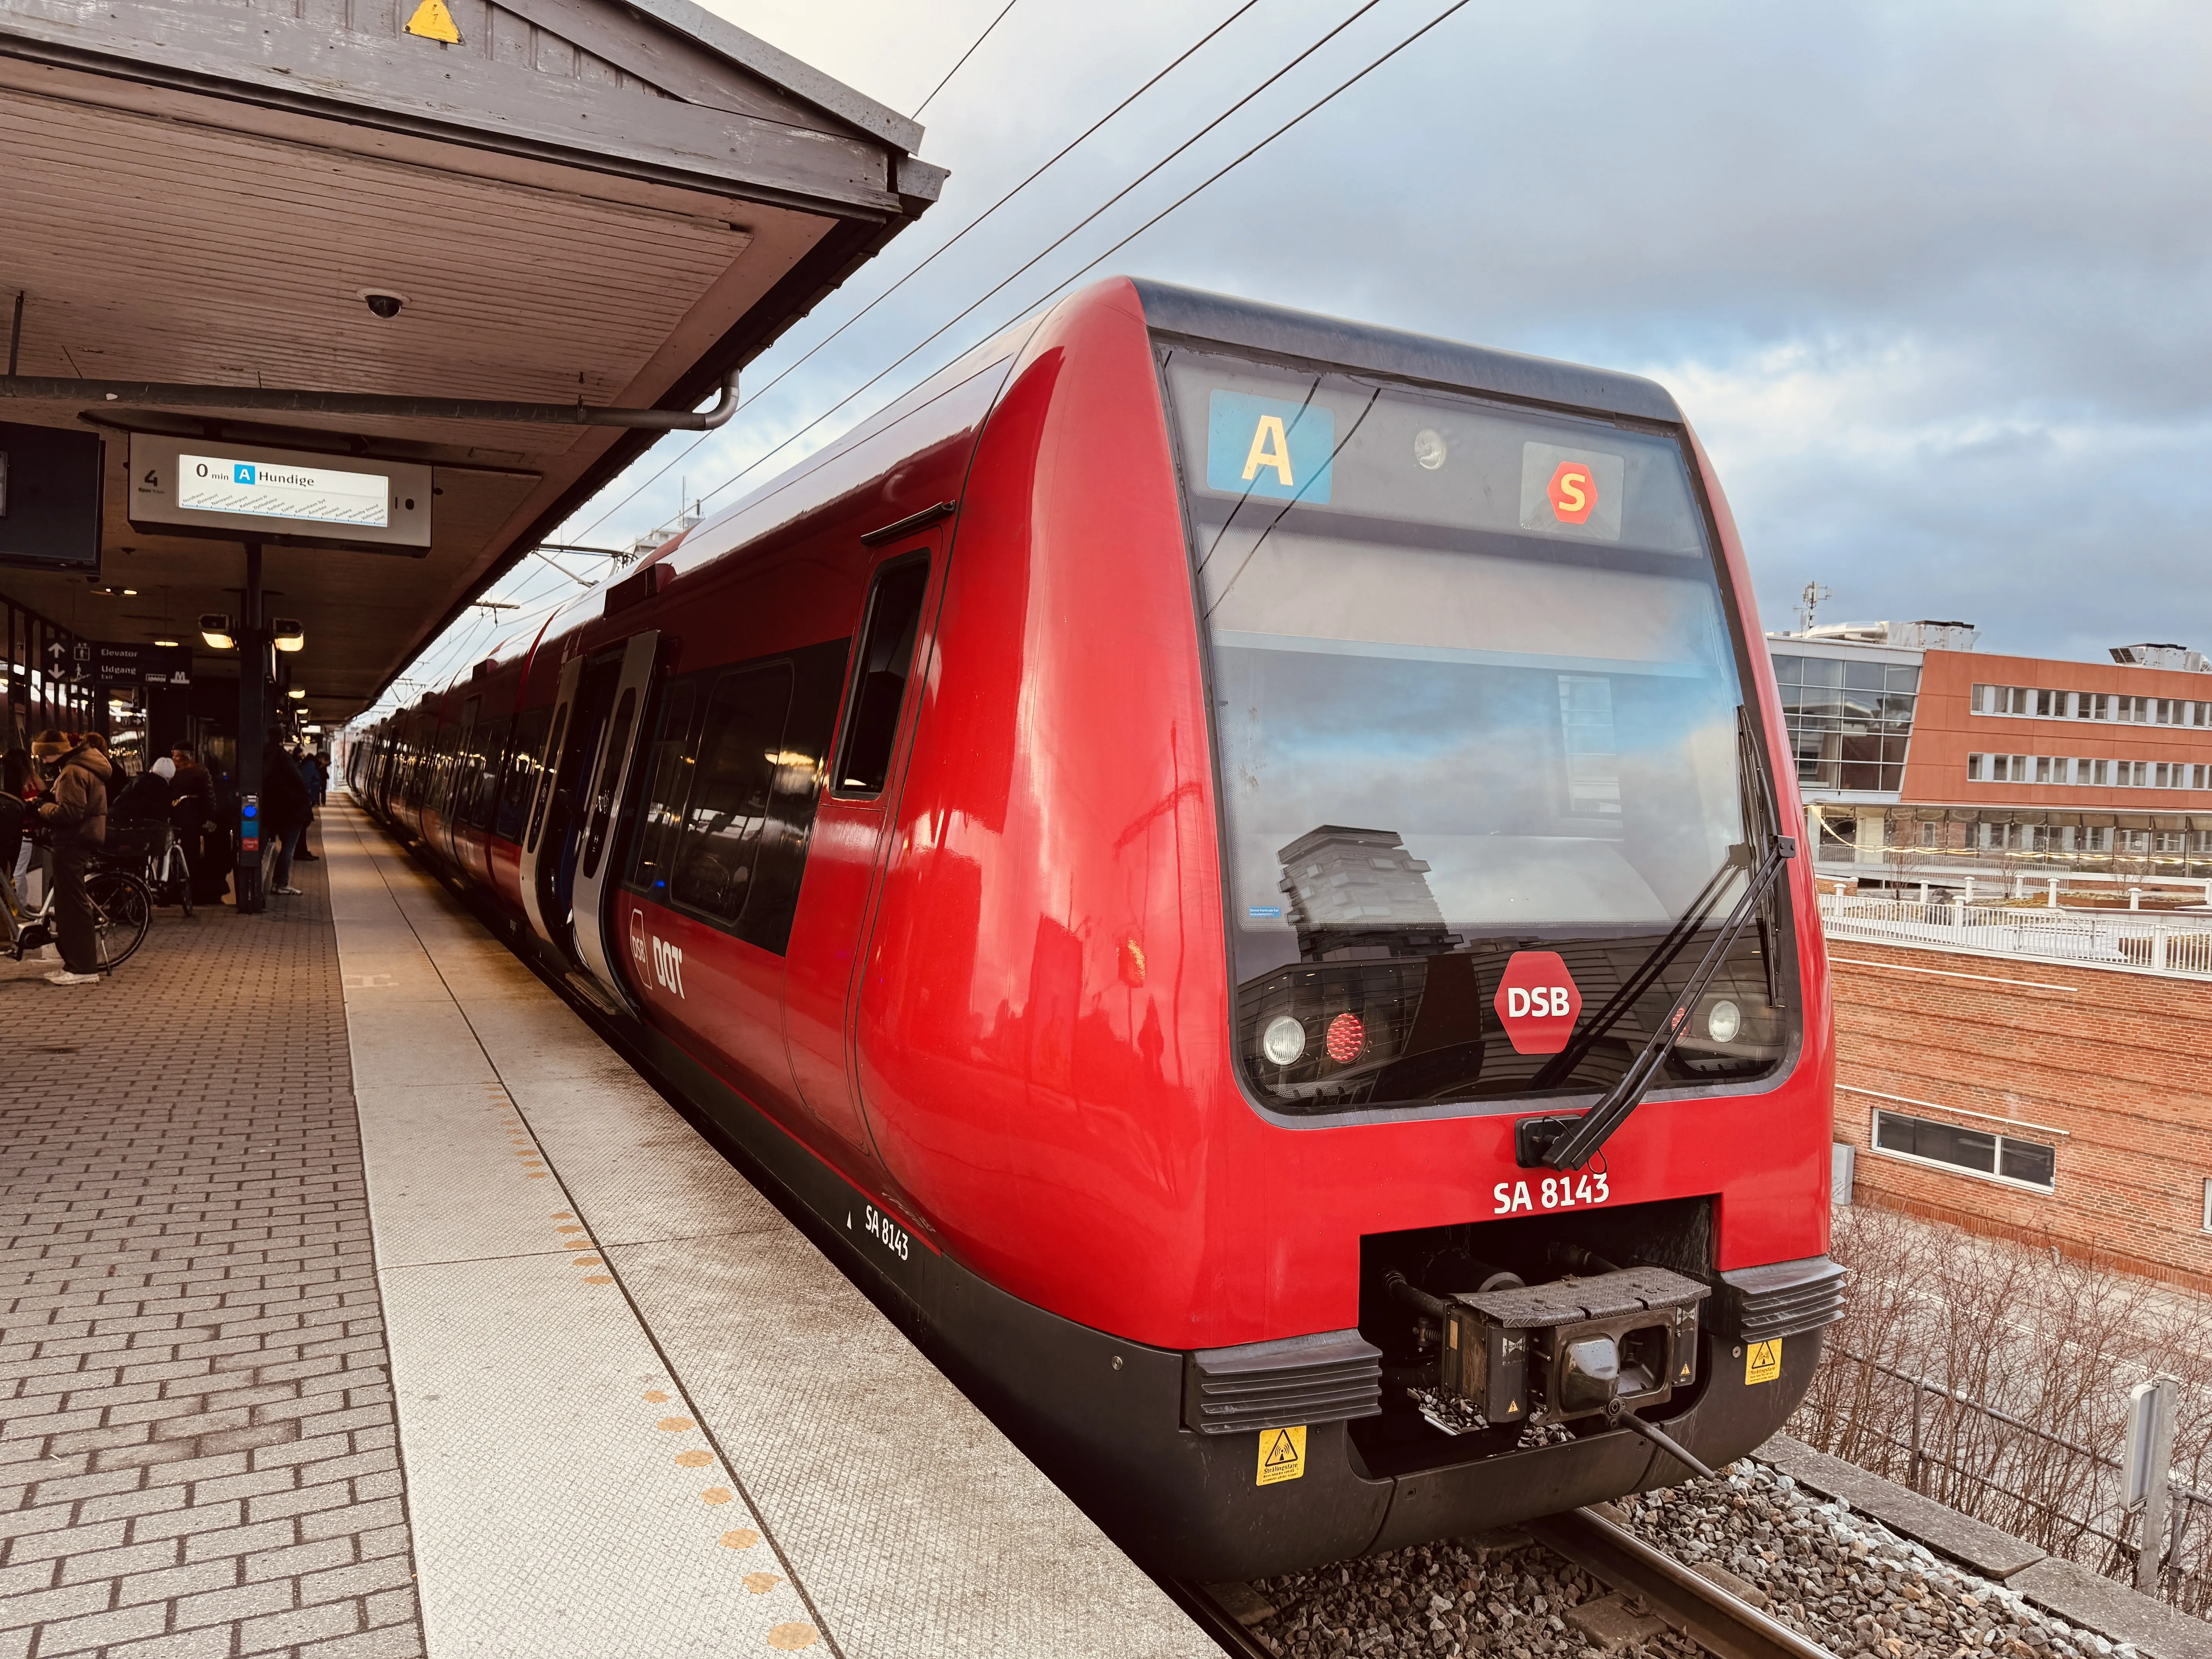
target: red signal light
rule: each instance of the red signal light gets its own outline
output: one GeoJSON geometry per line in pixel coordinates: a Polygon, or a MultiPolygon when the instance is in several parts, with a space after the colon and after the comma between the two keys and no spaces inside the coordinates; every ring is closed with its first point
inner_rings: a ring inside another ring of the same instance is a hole
{"type": "Polygon", "coordinates": [[[1366,1035],[1363,1021],[1355,1013],[1343,1012],[1331,1020],[1326,1030],[1325,1044],[1329,1058],[1339,1064],[1346,1064],[1358,1058],[1365,1047],[1366,1035]]]}

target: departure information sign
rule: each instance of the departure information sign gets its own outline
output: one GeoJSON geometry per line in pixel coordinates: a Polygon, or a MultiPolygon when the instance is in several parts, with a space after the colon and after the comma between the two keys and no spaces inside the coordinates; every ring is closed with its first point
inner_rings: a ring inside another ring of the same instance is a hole
{"type": "Polygon", "coordinates": [[[422,464],[235,445],[167,434],[132,434],[130,447],[129,522],[140,532],[214,536],[232,540],[256,538],[275,544],[336,547],[422,556],[431,544],[433,469],[422,464]]]}
{"type": "Polygon", "coordinates": [[[200,455],[181,453],[177,467],[177,501],[182,508],[382,528],[388,525],[390,479],[386,474],[282,465],[228,455],[200,455]]]}

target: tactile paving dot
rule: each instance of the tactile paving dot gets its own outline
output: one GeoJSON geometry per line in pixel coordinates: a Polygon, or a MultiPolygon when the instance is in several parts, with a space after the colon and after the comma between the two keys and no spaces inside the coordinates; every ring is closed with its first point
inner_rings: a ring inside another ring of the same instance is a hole
{"type": "Polygon", "coordinates": [[[764,1571],[756,1571],[745,1575],[742,1582],[748,1591],[757,1595],[768,1592],[784,1581],[779,1575],[764,1571]]]}
{"type": "Polygon", "coordinates": [[[679,1432],[690,1430],[697,1426],[692,1419],[672,1416],[660,1419],[655,1425],[659,1431],[670,1432],[679,1432]]]}
{"type": "Polygon", "coordinates": [[[817,1632],[812,1625],[799,1622],[787,1622],[773,1626],[768,1633],[767,1643],[771,1649],[778,1650],[798,1650],[811,1646],[817,1641],[817,1632]]]}
{"type": "Polygon", "coordinates": [[[712,1454],[702,1449],[695,1449],[678,1454],[674,1461],[678,1466],[686,1468],[702,1468],[711,1464],[714,1460],[712,1454]]]}
{"type": "Polygon", "coordinates": [[[759,1534],[753,1529],[742,1528],[730,1530],[723,1534],[719,1541],[725,1547],[741,1550],[751,1547],[759,1541],[759,1534]]]}
{"type": "Polygon", "coordinates": [[[729,1488],[718,1486],[707,1489],[701,1493],[702,1501],[711,1506],[718,1506],[732,1501],[734,1495],[729,1488]]]}

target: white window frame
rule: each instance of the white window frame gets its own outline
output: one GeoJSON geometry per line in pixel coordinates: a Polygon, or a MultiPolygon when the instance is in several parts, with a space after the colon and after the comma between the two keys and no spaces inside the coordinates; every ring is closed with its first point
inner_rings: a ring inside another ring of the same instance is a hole
{"type": "MultiPolygon", "coordinates": [[[[2046,1148],[2052,1153],[2053,1177],[2051,1185],[2045,1186],[1996,1173],[1982,1171],[1952,1163],[1885,1147],[1880,1145],[1880,1122],[1884,1115],[1911,1121],[1929,1121],[1944,1127],[1960,1127],[1942,1123],[1940,1120],[1917,1118],[1914,1114],[1888,1111],[1881,1106],[1871,1109],[1869,1128],[1869,1149],[1874,1155],[1966,1178],[1980,1181],[2047,1198],[2056,1196],[2057,1146],[2018,1136],[2010,1138],[2046,1148]]],[[[2005,1135],[1994,1132],[1996,1164],[2002,1168],[2005,1135]]],[[[2212,1180],[2208,1180],[2208,1231],[2212,1231],[2212,1180]]]]}

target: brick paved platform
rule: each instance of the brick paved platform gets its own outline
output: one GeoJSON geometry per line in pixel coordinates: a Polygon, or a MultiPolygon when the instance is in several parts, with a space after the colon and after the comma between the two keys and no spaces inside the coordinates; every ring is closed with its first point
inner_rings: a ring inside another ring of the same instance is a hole
{"type": "Polygon", "coordinates": [[[567,1006],[360,814],[334,801],[320,861],[264,917],[161,913],[142,953],[96,988],[49,987],[44,964],[0,964],[0,1048],[12,1087],[0,1107],[0,1659],[82,1655],[337,1659],[675,1659],[814,1650],[847,1659],[934,1659],[950,1654],[1203,1659],[1212,1644],[794,1229],[567,1006]]]}
{"type": "Polygon", "coordinates": [[[213,906],[189,921],[165,909],[140,953],[98,988],[52,988],[40,977],[52,964],[0,963],[0,1026],[8,1090],[0,1109],[0,1659],[94,1652],[163,1659],[283,1652],[398,1658],[422,1652],[335,944],[320,863],[297,866],[305,893],[252,918],[213,906]]]}

